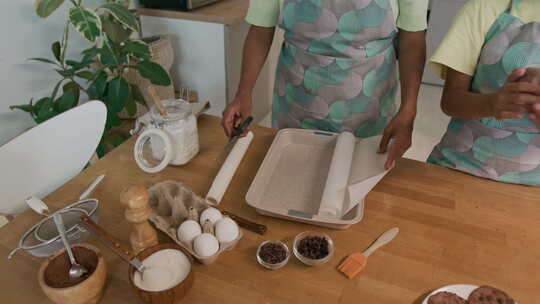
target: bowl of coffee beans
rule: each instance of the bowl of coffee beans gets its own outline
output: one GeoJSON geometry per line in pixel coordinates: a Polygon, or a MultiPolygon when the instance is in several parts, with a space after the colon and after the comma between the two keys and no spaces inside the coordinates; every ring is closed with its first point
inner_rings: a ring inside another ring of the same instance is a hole
{"type": "Polygon", "coordinates": [[[332,239],[325,234],[308,231],[299,234],[295,237],[293,245],[293,253],[303,263],[310,266],[317,266],[328,262],[333,255],[334,249],[334,245],[332,239]]]}
{"type": "Polygon", "coordinates": [[[290,254],[288,247],[284,243],[280,241],[265,241],[258,246],[257,253],[257,259],[260,264],[264,267],[268,269],[275,270],[280,268],[287,264],[290,254]]]}

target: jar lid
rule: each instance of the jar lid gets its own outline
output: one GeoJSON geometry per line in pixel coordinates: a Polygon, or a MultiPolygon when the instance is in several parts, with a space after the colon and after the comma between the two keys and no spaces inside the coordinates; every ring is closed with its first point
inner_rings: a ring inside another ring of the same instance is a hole
{"type": "Polygon", "coordinates": [[[162,116],[159,111],[157,107],[153,105],[150,110],[152,118],[159,121],[166,121],[164,122],[172,121],[176,121],[185,119],[192,114],[192,108],[191,104],[186,101],[182,99],[170,99],[161,101],[167,113],[166,116],[162,116]]]}

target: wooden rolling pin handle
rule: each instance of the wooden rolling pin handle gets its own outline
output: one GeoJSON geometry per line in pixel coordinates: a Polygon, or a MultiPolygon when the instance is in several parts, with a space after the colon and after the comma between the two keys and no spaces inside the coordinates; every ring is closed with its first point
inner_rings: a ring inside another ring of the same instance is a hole
{"type": "Polygon", "coordinates": [[[256,223],[253,222],[233,214],[227,211],[222,211],[223,214],[230,217],[233,220],[238,223],[239,226],[243,228],[258,234],[263,235],[266,233],[267,229],[268,228],[264,225],[256,223]]]}
{"type": "Polygon", "coordinates": [[[132,252],[121,245],[118,241],[102,228],[93,221],[87,216],[82,216],[81,219],[82,224],[91,232],[96,235],[101,242],[111,249],[116,253],[123,259],[128,262],[135,258],[135,256],[132,252]]]}

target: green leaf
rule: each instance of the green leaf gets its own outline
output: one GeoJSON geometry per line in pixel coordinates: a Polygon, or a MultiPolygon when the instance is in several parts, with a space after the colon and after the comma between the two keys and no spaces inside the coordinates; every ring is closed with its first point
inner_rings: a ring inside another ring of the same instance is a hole
{"type": "Polygon", "coordinates": [[[76,82],[72,81],[67,83],[63,86],[63,92],[65,93],[69,91],[71,91],[74,95],[75,100],[76,104],[78,103],[80,96],[80,87],[76,82]]]}
{"type": "Polygon", "coordinates": [[[39,17],[45,18],[49,16],[63,4],[64,0],[36,0],[34,5],[35,7],[36,12],[39,17]]]}
{"type": "Polygon", "coordinates": [[[164,86],[168,86],[172,83],[168,74],[159,64],[146,60],[137,63],[136,68],[139,72],[141,76],[149,80],[152,84],[164,86]]]}
{"type": "Polygon", "coordinates": [[[64,80],[65,79],[63,79],[59,81],[55,86],[51,95],[51,100],[54,100],[55,99],[60,86],[64,80]]]}
{"type": "Polygon", "coordinates": [[[132,54],[137,57],[141,59],[150,59],[151,55],[151,51],[148,45],[142,41],[138,40],[130,40],[125,42],[125,43],[122,47],[123,52],[132,54]]]}
{"type": "Polygon", "coordinates": [[[71,60],[66,60],[66,64],[71,66],[75,66],[75,65],[79,64],[79,62],[71,60]]]}
{"type": "Polygon", "coordinates": [[[69,90],[66,92],[55,101],[55,111],[59,113],[65,112],[66,111],[76,106],[77,102],[74,92],[75,91],[69,90]]]}
{"type": "Polygon", "coordinates": [[[93,64],[93,60],[90,59],[86,59],[81,62],[70,60],[66,60],[66,64],[72,67],[73,70],[77,71],[83,68],[85,68],[89,67],[92,62],[93,64]]]}
{"type": "Polygon", "coordinates": [[[57,73],[63,77],[68,78],[74,76],[76,71],[75,69],[68,69],[66,70],[56,69],[57,73]]]}
{"type": "Polygon", "coordinates": [[[11,110],[15,110],[16,109],[24,111],[24,112],[33,113],[33,106],[30,104],[26,104],[22,105],[15,105],[9,106],[10,111],[11,110]]]}
{"type": "Polygon", "coordinates": [[[144,97],[144,96],[136,84],[131,84],[131,92],[135,101],[140,104],[147,108],[148,108],[148,106],[144,97]]]}
{"type": "Polygon", "coordinates": [[[101,28],[102,30],[101,22],[98,16],[93,12],[82,7],[72,7],[69,12],[69,19],[72,24],[75,28],[83,37],[92,42],[95,42],[97,38],[101,36],[101,28]]]}
{"type": "Polygon", "coordinates": [[[92,47],[82,51],[81,53],[83,56],[83,60],[93,58],[102,52],[102,50],[94,46],[92,47]]]}
{"type": "Polygon", "coordinates": [[[113,19],[102,16],[101,20],[102,22],[102,26],[104,31],[111,40],[116,43],[120,43],[126,41],[131,35],[132,31],[123,27],[122,24],[118,22],[113,19]]]}
{"type": "Polygon", "coordinates": [[[112,128],[121,124],[121,120],[116,112],[115,113],[109,104],[106,104],[107,108],[107,114],[105,130],[109,130],[112,128]]]}
{"type": "Polygon", "coordinates": [[[42,98],[35,103],[32,110],[34,115],[38,115],[42,106],[48,102],[49,99],[50,101],[50,97],[45,97],[43,98],[42,98]]]}
{"type": "Polygon", "coordinates": [[[108,139],[110,143],[112,143],[114,147],[117,147],[121,145],[125,140],[124,138],[119,135],[115,134],[111,134],[108,139]]]}
{"type": "Polygon", "coordinates": [[[119,64],[118,60],[112,55],[101,55],[101,60],[102,64],[106,65],[107,66],[111,66],[119,64]]]}
{"type": "Polygon", "coordinates": [[[101,71],[98,76],[87,89],[90,99],[94,99],[103,101],[103,97],[106,89],[107,87],[107,80],[108,76],[105,72],[101,71]]]}
{"type": "Polygon", "coordinates": [[[119,4],[115,3],[106,3],[99,8],[107,11],[117,20],[125,26],[130,29],[134,31],[138,31],[138,25],[137,20],[134,14],[130,12],[127,8],[119,4]]]}
{"type": "Polygon", "coordinates": [[[105,151],[104,145],[103,142],[103,138],[102,140],[99,144],[96,150],[96,152],[99,158],[101,158],[106,154],[105,151]]]}
{"type": "Polygon", "coordinates": [[[125,7],[126,8],[128,8],[130,3],[130,0],[114,0],[114,2],[125,7]]]}
{"type": "Polygon", "coordinates": [[[60,42],[57,41],[52,44],[51,48],[55,58],[59,61],[61,61],[61,47],[60,42]]]}
{"type": "Polygon", "coordinates": [[[54,109],[54,104],[53,99],[49,98],[44,101],[37,114],[36,121],[38,124],[43,122],[57,115],[58,113],[54,109]]]}
{"type": "Polygon", "coordinates": [[[129,89],[129,85],[125,79],[121,77],[116,77],[110,81],[107,90],[107,103],[111,105],[111,109],[116,113],[120,112],[124,107],[128,101],[129,89]]]}
{"type": "Polygon", "coordinates": [[[82,72],[77,72],[75,75],[80,78],[82,78],[87,80],[91,80],[93,78],[94,74],[90,71],[80,71],[82,72]]]}
{"type": "Polygon", "coordinates": [[[37,61],[51,64],[56,65],[57,65],[57,63],[51,60],[44,58],[39,58],[35,57],[37,58],[30,58],[27,60],[33,61],[37,61]]]}
{"type": "Polygon", "coordinates": [[[127,106],[125,106],[129,116],[133,116],[136,114],[137,110],[137,105],[134,99],[132,90],[130,85],[128,99],[126,105],[127,106]]]}
{"type": "Polygon", "coordinates": [[[101,61],[104,65],[111,66],[120,64],[120,63],[117,57],[121,54],[120,53],[116,45],[111,40],[107,39],[104,42],[100,57],[101,61]]]}
{"type": "Polygon", "coordinates": [[[63,63],[65,59],[67,50],[69,35],[69,22],[66,22],[66,24],[64,30],[62,42],[61,46],[62,46],[60,54],[60,62],[63,63]]]}

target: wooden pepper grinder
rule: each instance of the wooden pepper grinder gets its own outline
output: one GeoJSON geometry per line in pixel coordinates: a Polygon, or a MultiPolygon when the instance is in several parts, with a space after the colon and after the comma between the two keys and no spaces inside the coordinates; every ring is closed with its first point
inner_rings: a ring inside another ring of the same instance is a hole
{"type": "Polygon", "coordinates": [[[149,224],[148,219],[150,216],[152,211],[148,204],[149,198],[148,192],[144,187],[131,185],[127,187],[121,194],[120,197],[121,203],[126,207],[125,216],[127,220],[133,224],[134,228],[130,236],[130,242],[135,255],[145,249],[158,244],[157,234],[154,228],[149,224]]]}

